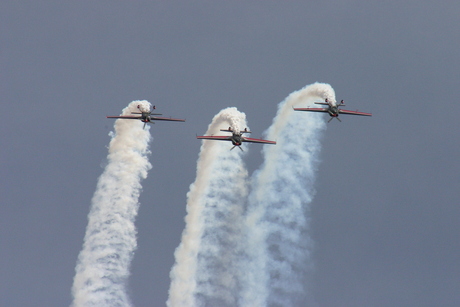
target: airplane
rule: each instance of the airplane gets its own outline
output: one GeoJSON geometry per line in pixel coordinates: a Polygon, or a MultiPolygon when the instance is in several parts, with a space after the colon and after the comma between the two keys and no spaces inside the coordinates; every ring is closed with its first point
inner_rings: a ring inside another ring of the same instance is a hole
{"type": "Polygon", "coordinates": [[[340,109],[339,107],[344,106],[345,106],[344,101],[345,100],[341,100],[340,104],[336,104],[328,101],[327,97],[324,102],[315,102],[315,104],[324,105],[329,106],[326,108],[294,108],[295,111],[300,111],[321,112],[328,113],[331,117],[328,122],[330,122],[333,118],[337,118],[341,123],[341,121],[338,116],[341,114],[357,115],[364,116],[372,116],[372,114],[371,113],[367,113],[356,111],[352,111],[340,109]]]}
{"type": "Polygon", "coordinates": [[[239,131],[237,132],[230,127],[227,129],[220,129],[220,131],[226,132],[230,132],[233,134],[230,136],[197,136],[197,139],[216,140],[227,141],[231,141],[234,146],[229,150],[231,150],[236,147],[240,148],[243,152],[243,149],[239,146],[241,146],[243,142],[257,143],[268,144],[276,144],[276,142],[267,140],[244,137],[243,134],[248,133],[252,133],[246,129],[248,128],[243,129],[245,130],[243,131],[239,131]]]}
{"type": "MultiPolygon", "coordinates": [[[[151,121],[157,120],[170,121],[174,121],[185,122],[185,119],[178,119],[165,117],[151,116],[154,115],[163,115],[158,113],[153,113],[150,111],[146,112],[133,112],[130,114],[140,114],[140,116],[107,116],[107,118],[111,118],[132,119],[137,119],[141,120],[144,124],[144,129],[147,123],[149,123],[153,124],[155,123],[151,121]]],[[[140,110],[140,104],[136,107],[140,110]]],[[[156,109],[155,105],[154,107],[153,105],[153,109],[156,109]]]]}

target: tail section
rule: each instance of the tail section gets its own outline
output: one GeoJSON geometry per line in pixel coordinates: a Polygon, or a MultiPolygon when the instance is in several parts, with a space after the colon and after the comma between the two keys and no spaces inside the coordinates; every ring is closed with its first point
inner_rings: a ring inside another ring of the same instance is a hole
{"type": "MultiPolygon", "coordinates": [[[[322,105],[332,106],[332,103],[328,101],[327,97],[325,100],[325,102],[315,102],[315,104],[322,105]]],[[[341,100],[339,105],[338,103],[337,106],[345,106],[344,101],[345,100],[341,100]]]]}
{"type": "Polygon", "coordinates": [[[227,128],[229,129],[220,129],[220,131],[225,132],[238,133],[242,134],[247,133],[251,133],[251,131],[248,131],[246,127],[243,131],[239,131],[239,132],[234,130],[233,128],[232,130],[232,127],[227,128]]]}

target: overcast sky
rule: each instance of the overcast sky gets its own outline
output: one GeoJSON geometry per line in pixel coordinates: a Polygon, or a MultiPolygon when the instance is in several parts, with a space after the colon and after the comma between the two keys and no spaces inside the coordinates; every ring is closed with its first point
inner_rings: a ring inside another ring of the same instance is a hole
{"type": "MultiPolygon", "coordinates": [[[[161,122],[152,126],[151,161],[153,167],[143,184],[137,221],[138,245],[132,264],[129,290],[134,306],[165,306],[170,282],[169,274],[184,225],[186,194],[195,177],[200,142],[194,136],[205,132],[213,116],[225,107],[233,106],[245,113],[253,137],[260,137],[273,120],[279,102],[292,92],[316,81],[328,83],[335,89],[337,100],[344,99],[348,109],[374,113],[372,118],[342,116],[342,123],[332,120],[324,134],[311,216],[311,235],[315,243],[312,296],[319,306],[458,306],[460,299],[460,209],[458,201],[460,164],[459,120],[460,50],[460,1],[448,1],[29,1],[1,1],[0,6],[0,92],[3,109],[0,124],[0,207],[0,306],[69,306],[77,256],[82,246],[92,195],[105,165],[110,132],[114,122],[104,117],[117,114],[133,100],[145,99],[156,105],[158,113],[188,120],[184,124],[161,122]]],[[[260,146],[252,145],[245,161],[251,173],[261,165],[260,146]]]]}

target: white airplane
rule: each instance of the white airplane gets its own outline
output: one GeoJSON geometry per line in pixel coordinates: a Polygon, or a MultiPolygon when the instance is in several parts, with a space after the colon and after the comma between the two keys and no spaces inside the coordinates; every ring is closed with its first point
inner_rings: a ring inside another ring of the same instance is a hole
{"type": "Polygon", "coordinates": [[[326,108],[309,108],[311,107],[303,108],[294,108],[295,111],[300,111],[321,112],[328,113],[331,117],[328,122],[330,122],[333,118],[337,118],[337,120],[342,121],[338,118],[339,114],[342,114],[356,115],[365,116],[372,116],[372,114],[371,113],[367,113],[356,111],[352,111],[340,109],[339,107],[344,106],[345,106],[344,101],[345,100],[341,100],[340,104],[337,105],[332,103],[327,100],[329,99],[325,99],[325,102],[315,102],[315,104],[324,105],[329,106],[326,108]]]}
{"type": "Polygon", "coordinates": [[[276,142],[267,140],[250,138],[246,137],[243,136],[244,133],[252,133],[246,129],[246,127],[244,131],[239,131],[237,132],[230,127],[227,129],[220,129],[220,131],[226,132],[230,132],[233,134],[230,136],[197,136],[197,139],[216,140],[227,141],[231,141],[234,146],[229,150],[231,150],[237,146],[242,150],[244,150],[239,146],[241,146],[243,142],[257,143],[268,144],[276,144],[276,142]]]}
{"type": "MultiPolygon", "coordinates": [[[[155,115],[163,115],[158,113],[153,113],[150,111],[146,112],[133,112],[130,114],[140,114],[140,116],[107,116],[107,118],[111,118],[132,119],[136,119],[141,120],[144,124],[144,129],[147,123],[149,123],[153,124],[155,120],[170,121],[174,121],[185,122],[185,119],[177,119],[169,117],[164,117],[152,116],[155,115]]],[[[138,104],[137,108],[140,110],[140,106],[138,104]]],[[[156,109],[155,105],[154,107],[153,105],[153,109],[156,109]]]]}

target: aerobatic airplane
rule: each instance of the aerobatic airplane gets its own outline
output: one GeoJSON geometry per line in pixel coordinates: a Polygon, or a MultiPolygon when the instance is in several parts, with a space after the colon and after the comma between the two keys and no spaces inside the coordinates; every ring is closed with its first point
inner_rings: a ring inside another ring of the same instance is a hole
{"type": "Polygon", "coordinates": [[[338,116],[341,114],[357,115],[364,116],[372,116],[372,114],[371,113],[367,113],[356,111],[352,111],[340,109],[339,107],[344,106],[345,106],[344,101],[345,100],[341,100],[340,104],[336,104],[328,101],[327,97],[324,102],[315,102],[315,104],[324,105],[329,106],[326,108],[294,108],[295,111],[300,111],[321,112],[328,113],[331,117],[328,122],[330,122],[333,118],[337,118],[341,123],[341,121],[338,116]]]}
{"type": "Polygon", "coordinates": [[[268,144],[276,144],[276,142],[267,140],[260,139],[248,138],[243,136],[244,133],[252,133],[246,129],[246,127],[244,131],[235,131],[230,127],[227,129],[220,129],[220,131],[226,132],[230,132],[233,134],[230,136],[197,136],[197,139],[216,140],[227,141],[231,141],[234,146],[229,150],[231,150],[236,147],[240,148],[243,152],[243,149],[239,146],[241,146],[243,142],[257,143],[268,144]]]}
{"type": "MultiPolygon", "coordinates": [[[[150,111],[146,112],[133,112],[130,114],[140,114],[140,116],[107,116],[107,118],[111,118],[132,119],[136,119],[141,120],[144,124],[144,129],[147,123],[155,124],[151,121],[157,120],[168,121],[174,121],[185,122],[185,119],[177,119],[169,117],[165,117],[151,116],[154,115],[163,115],[158,113],[153,113],[150,111]]],[[[137,108],[140,110],[140,106],[138,104],[137,108]]],[[[155,105],[154,107],[153,105],[153,109],[156,109],[155,105]]]]}

